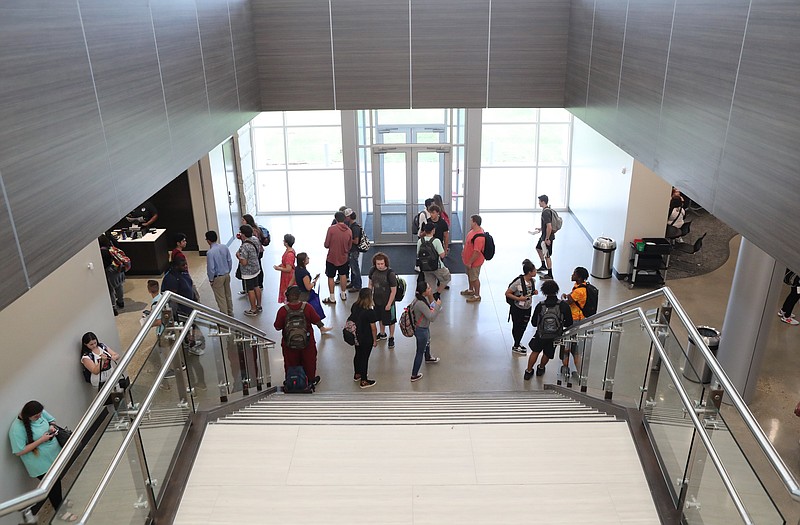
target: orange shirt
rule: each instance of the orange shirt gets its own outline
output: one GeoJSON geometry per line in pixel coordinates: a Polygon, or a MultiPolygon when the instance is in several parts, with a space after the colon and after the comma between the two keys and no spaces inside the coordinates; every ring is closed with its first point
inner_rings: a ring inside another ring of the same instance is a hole
{"type": "Polygon", "coordinates": [[[480,233],[484,233],[484,229],[480,228],[476,231],[470,230],[467,235],[462,250],[462,260],[466,267],[468,266],[474,252],[477,251],[479,254],[473,264],[474,267],[481,266],[485,261],[483,254],[485,246],[485,237],[482,236],[475,238],[473,244],[473,238],[480,233]]]}
{"type": "Polygon", "coordinates": [[[574,284],[570,295],[573,301],[570,305],[573,321],[581,320],[585,318],[581,308],[586,306],[587,294],[586,287],[582,285],[574,284]]]}

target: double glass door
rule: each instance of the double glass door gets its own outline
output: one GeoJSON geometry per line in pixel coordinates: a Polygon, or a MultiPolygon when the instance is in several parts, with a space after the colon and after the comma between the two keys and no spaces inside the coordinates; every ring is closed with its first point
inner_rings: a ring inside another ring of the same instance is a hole
{"type": "Polygon", "coordinates": [[[450,145],[438,144],[408,144],[406,145],[375,145],[372,149],[373,183],[374,206],[373,225],[374,239],[377,244],[407,244],[415,241],[415,233],[412,226],[413,218],[424,208],[424,201],[436,194],[442,195],[447,199],[451,194],[451,181],[452,149],[450,145]]]}

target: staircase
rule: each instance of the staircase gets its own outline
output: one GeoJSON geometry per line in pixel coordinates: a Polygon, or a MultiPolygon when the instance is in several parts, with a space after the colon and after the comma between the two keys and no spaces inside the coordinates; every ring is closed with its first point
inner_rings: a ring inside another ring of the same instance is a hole
{"type": "Polygon", "coordinates": [[[529,423],[568,423],[617,420],[613,417],[552,391],[545,390],[526,393],[384,393],[354,394],[273,395],[228,416],[214,424],[331,425],[403,425],[529,423]]]}

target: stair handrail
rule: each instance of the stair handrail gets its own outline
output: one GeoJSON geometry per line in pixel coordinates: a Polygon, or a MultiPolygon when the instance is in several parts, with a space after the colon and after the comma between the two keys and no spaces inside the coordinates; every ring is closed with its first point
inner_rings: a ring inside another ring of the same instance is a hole
{"type": "MultiPolygon", "coordinates": [[[[729,400],[740,415],[745,425],[756,441],[785,488],[793,500],[800,501],[800,485],[770,441],[736,388],[707,345],[686,311],[670,288],[665,286],[623,302],[601,311],[565,330],[562,337],[567,338],[591,327],[607,323],[613,318],[621,317],[620,313],[632,313],[637,305],[662,296],[666,299],[688,333],[690,338],[699,350],[704,360],[726,392],[729,400]]],[[[645,326],[652,332],[649,322],[644,322],[645,326]]],[[[662,355],[662,362],[666,360],[662,355]]]]}
{"type": "MultiPolygon", "coordinates": [[[[90,428],[100,413],[105,407],[105,401],[110,395],[136,353],[140,350],[141,345],[156,321],[161,318],[161,312],[169,303],[184,305],[194,310],[190,315],[197,316],[201,312],[204,319],[235,328],[247,334],[256,336],[274,344],[263,331],[205,305],[191,300],[170,291],[165,291],[146,319],[144,324],[128,348],[122,355],[120,360],[74,429],[70,438],[60,452],[49,469],[35,489],[0,503],[0,517],[22,510],[45,499],[65,469],[70,459],[76,452],[90,428]]],[[[174,348],[165,364],[169,364],[177,352],[174,348]]],[[[182,334],[192,324],[187,322],[182,334]]],[[[153,390],[157,389],[159,383],[154,381],[153,390]]],[[[144,411],[140,405],[140,414],[144,411]]],[[[178,342],[183,339],[179,337],[178,342]]]]}

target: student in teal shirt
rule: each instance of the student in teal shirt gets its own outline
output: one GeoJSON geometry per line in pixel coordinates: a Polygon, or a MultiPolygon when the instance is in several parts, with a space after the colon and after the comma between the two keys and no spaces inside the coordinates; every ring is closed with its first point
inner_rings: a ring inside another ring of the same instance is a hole
{"type": "MultiPolygon", "coordinates": [[[[21,459],[29,475],[41,480],[55,460],[61,449],[55,437],[56,429],[54,425],[55,418],[43,409],[43,405],[39,402],[34,400],[25,404],[17,418],[13,421],[9,430],[9,436],[12,453],[21,459]]],[[[58,480],[47,497],[57,511],[63,500],[60,480],[58,480]]],[[[66,511],[60,518],[66,521],[76,521],[77,516],[66,511]]],[[[37,503],[32,509],[32,513],[36,514],[44,502],[37,503]]]]}

